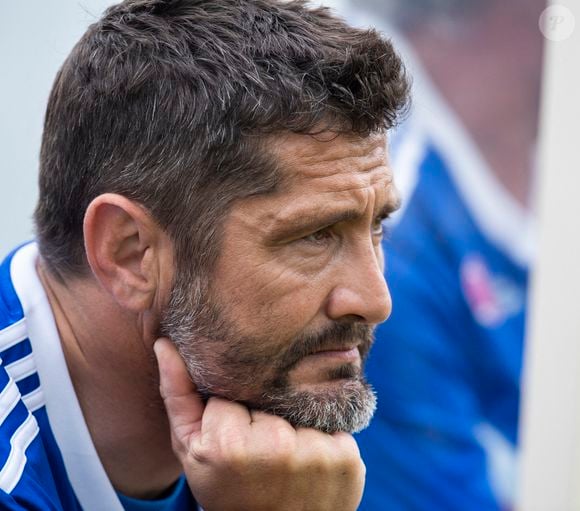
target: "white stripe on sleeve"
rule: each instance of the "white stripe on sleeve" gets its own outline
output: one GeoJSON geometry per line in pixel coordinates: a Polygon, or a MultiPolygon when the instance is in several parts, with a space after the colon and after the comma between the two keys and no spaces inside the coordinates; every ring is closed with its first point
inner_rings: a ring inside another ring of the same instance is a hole
{"type": "Polygon", "coordinates": [[[0,331],[0,351],[3,351],[17,344],[27,338],[27,334],[26,321],[23,317],[22,319],[0,331]]]}
{"type": "Polygon", "coordinates": [[[14,381],[11,378],[0,394],[0,425],[2,424],[17,404],[20,398],[20,394],[18,389],[14,381]]]}
{"type": "Polygon", "coordinates": [[[32,353],[12,363],[5,366],[6,370],[9,374],[15,381],[19,381],[35,373],[36,369],[34,358],[32,353]]]}
{"type": "Polygon", "coordinates": [[[45,405],[44,392],[43,394],[42,390],[40,386],[33,391],[23,396],[22,399],[30,412],[33,412],[39,409],[45,405]]]}
{"type": "Polygon", "coordinates": [[[11,448],[10,453],[6,462],[0,473],[0,488],[7,493],[11,492],[19,482],[25,467],[27,459],[26,454],[26,450],[39,432],[39,428],[35,418],[30,413],[27,418],[15,432],[10,440],[11,448]]]}

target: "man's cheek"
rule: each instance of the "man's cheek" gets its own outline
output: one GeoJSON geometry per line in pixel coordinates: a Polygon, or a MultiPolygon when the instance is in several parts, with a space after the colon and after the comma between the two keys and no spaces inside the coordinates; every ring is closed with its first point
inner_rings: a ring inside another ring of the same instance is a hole
{"type": "Polygon", "coordinates": [[[324,298],[319,289],[313,289],[311,283],[299,277],[287,274],[284,278],[273,278],[264,283],[244,286],[239,288],[235,302],[235,310],[231,311],[237,327],[249,334],[275,333],[277,337],[292,337],[308,326],[320,311],[324,298]]]}

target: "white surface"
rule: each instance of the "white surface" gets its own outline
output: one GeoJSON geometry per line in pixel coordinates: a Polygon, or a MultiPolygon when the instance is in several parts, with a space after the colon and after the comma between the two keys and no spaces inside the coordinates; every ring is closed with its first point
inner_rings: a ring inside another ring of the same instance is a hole
{"type": "MultiPolygon", "coordinates": [[[[534,277],[528,327],[529,334],[525,363],[521,437],[522,441],[521,466],[518,511],[580,511],[580,310],[580,265],[577,260],[580,253],[580,168],[578,120],[580,116],[580,34],[577,28],[570,38],[562,41],[547,41],[540,139],[540,170],[537,202],[539,249],[534,277]]],[[[578,17],[580,13],[578,1],[560,0],[559,4],[566,6],[578,17]]]]}
{"type": "Polygon", "coordinates": [[[32,215],[37,195],[37,176],[38,158],[44,113],[47,99],[55,74],[73,46],[88,25],[98,17],[105,7],[115,2],[108,0],[28,0],[2,2],[0,18],[0,259],[15,245],[32,236],[32,215]]]}

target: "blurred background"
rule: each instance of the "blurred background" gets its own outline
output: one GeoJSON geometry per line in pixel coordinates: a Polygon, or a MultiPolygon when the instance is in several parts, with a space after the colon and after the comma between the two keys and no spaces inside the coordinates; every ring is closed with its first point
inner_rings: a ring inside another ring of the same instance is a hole
{"type": "MultiPolygon", "coordinates": [[[[390,234],[384,245],[394,307],[391,319],[378,330],[377,341],[368,363],[368,377],[378,392],[379,408],[372,426],[357,438],[367,465],[367,485],[361,509],[398,511],[507,510],[515,507],[518,468],[521,380],[531,265],[538,255],[533,207],[538,193],[538,125],[544,39],[538,22],[546,3],[542,0],[327,0],[322,3],[335,9],[355,25],[375,27],[394,40],[413,78],[413,105],[405,122],[389,136],[391,160],[404,205],[387,226],[390,234]]],[[[111,2],[107,0],[58,1],[5,2],[0,21],[0,258],[19,243],[33,236],[31,218],[37,194],[36,179],[39,147],[45,105],[56,70],[85,29],[111,2]]],[[[555,31],[560,18],[551,16],[545,20],[555,31]]],[[[570,511],[562,507],[536,507],[532,509],[570,511]]]]}
{"type": "Polygon", "coordinates": [[[98,17],[105,8],[113,2],[104,0],[46,2],[42,0],[32,0],[24,2],[2,2],[0,20],[0,213],[0,258],[4,257],[15,245],[32,237],[32,215],[37,196],[37,179],[38,157],[45,108],[51,86],[58,69],[87,26],[98,17]]]}

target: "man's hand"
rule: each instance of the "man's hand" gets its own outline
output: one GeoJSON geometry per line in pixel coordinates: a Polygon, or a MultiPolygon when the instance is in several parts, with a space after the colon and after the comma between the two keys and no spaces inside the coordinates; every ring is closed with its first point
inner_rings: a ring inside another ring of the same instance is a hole
{"type": "Polygon", "coordinates": [[[173,448],[182,463],[191,490],[198,503],[207,511],[282,511],[286,510],[323,511],[350,511],[356,509],[361,499],[364,485],[365,468],[354,439],[347,433],[326,434],[313,429],[295,429],[284,419],[261,412],[249,410],[240,404],[212,397],[205,406],[190,379],[184,363],[173,344],[167,339],[160,339],[154,344],[160,372],[160,391],[164,400],[170,422],[173,448]]]}

